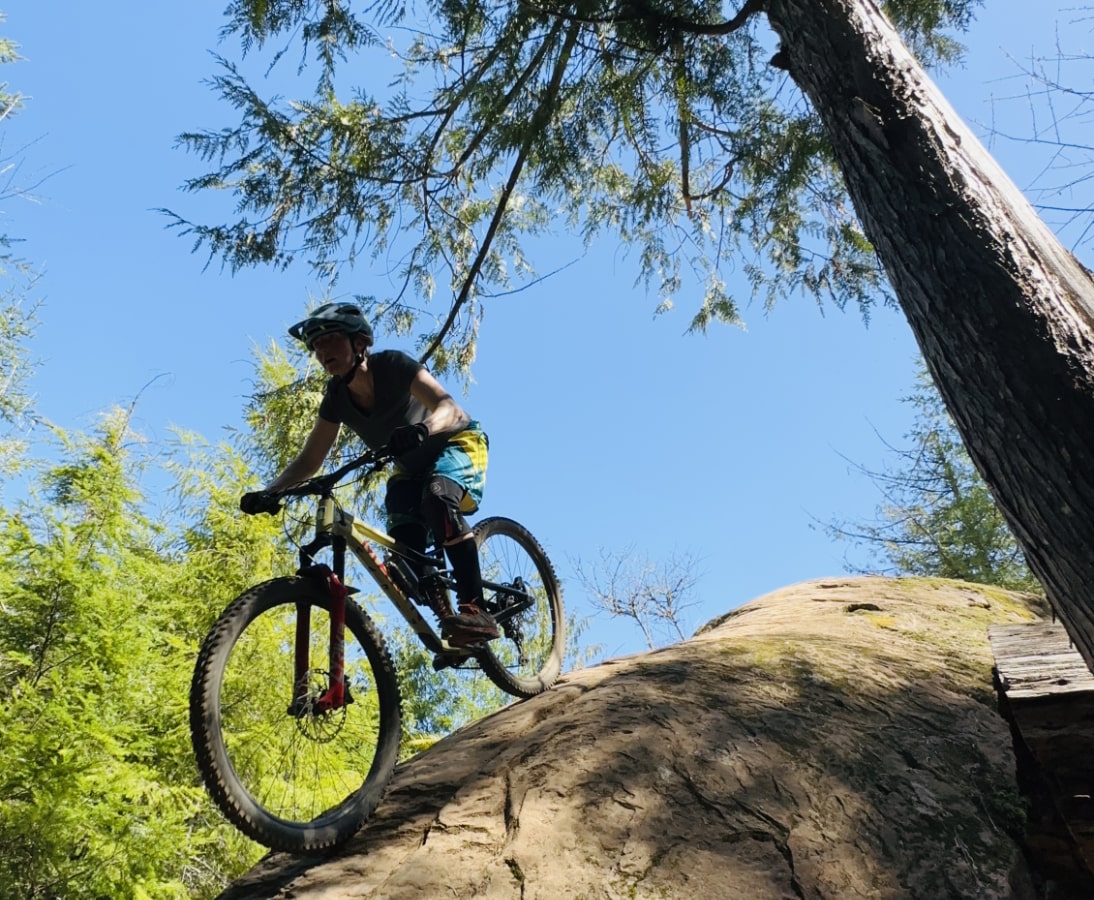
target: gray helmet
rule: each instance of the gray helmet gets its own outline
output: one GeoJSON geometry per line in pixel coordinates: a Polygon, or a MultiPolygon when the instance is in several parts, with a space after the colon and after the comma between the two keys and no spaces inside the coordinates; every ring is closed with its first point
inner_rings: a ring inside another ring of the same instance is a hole
{"type": "Polygon", "coordinates": [[[364,334],[370,346],[373,340],[373,333],[371,327],[359,308],[353,304],[339,303],[327,303],[317,308],[305,319],[289,328],[288,333],[305,344],[310,352],[313,348],[314,342],[320,335],[333,332],[344,333],[348,335],[364,334]]]}

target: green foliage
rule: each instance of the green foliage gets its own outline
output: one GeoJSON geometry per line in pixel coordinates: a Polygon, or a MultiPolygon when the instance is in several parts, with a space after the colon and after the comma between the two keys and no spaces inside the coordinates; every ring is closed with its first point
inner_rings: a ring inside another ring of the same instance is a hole
{"type": "Polygon", "coordinates": [[[203,896],[216,891],[219,881],[209,876],[210,866],[238,868],[254,851],[210,821],[210,809],[191,762],[186,724],[187,687],[196,647],[190,597],[183,583],[191,570],[165,547],[166,532],[141,513],[137,481],[143,465],[133,454],[127,413],[106,415],[95,434],[71,436],[56,430],[62,456],[58,463],[41,468],[28,500],[0,513],[0,729],[5,741],[5,767],[0,779],[0,882],[12,895],[27,898],[132,896],[169,897],[203,896]]]}
{"type": "Polygon", "coordinates": [[[313,359],[294,348],[288,352],[282,344],[272,342],[255,353],[257,389],[248,402],[245,413],[247,432],[241,441],[246,457],[256,471],[273,473],[283,470],[303,445],[314,422],[327,380],[325,374],[313,364],[313,359]]]}
{"type": "MultiPolygon", "coordinates": [[[[781,70],[769,64],[773,41],[754,2],[726,22],[719,6],[697,0],[652,0],[622,5],[600,0],[557,6],[509,2],[489,8],[471,0],[434,3],[424,12],[392,1],[354,9],[347,0],[319,4],[297,0],[235,0],[224,33],[239,35],[244,53],[256,54],[283,40],[271,61],[280,86],[295,83],[276,66],[297,39],[302,75],[310,63],[319,69],[312,98],[287,101],[263,97],[236,64],[224,58],[214,87],[239,116],[235,126],[183,134],[179,142],[213,166],[187,188],[232,192],[240,215],[225,224],[195,224],[171,212],[177,227],[232,268],[265,263],[285,266],[298,253],[332,281],[342,267],[365,255],[374,269],[393,259],[394,296],[370,302],[370,312],[382,326],[401,331],[417,320],[421,348],[437,371],[469,369],[484,299],[533,275],[527,243],[560,221],[588,244],[607,232],[635,252],[640,280],[658,290],[661,310],[669,309],[690,279],[706,285],[690,328],[700,331],[713,321],[736,323],[742,297],[727,290],[729,268],[746,274],[752,293],[767,305],[797,290],[867,312],[883,291],[873,251],[856,223],[818,120],[781,70]],[[397,23],[411,38],[405,48],[380,38],[397,23]],[[370,73],[368,89],[345,83],[343,71],[370,73]],[[422,308],[439,291],[443,308],[420,319],[422,308]]],[[[966,27],[976,0],[893,0],[885,7],[910,43],[926,61],[952,61],[960,49],[945,30],[966,27]]]]}
{"type": "MultiPolygon", "coordinates": [[[[313,425],[327,381],[326,375],[315,366],[314,358],[294,342],[288,350],[281,344],[272,341],[266,348],[255,348],[256,389],[248,401],[245,413],[247,428],[245,432],[235,434],[236,442],[251,474],[251,480],[243,482],[242,491],[257,488],[256,480],[265,482],[281,471],[299,453],[313,425]]],[[[351,482],[339,490],[340,501],[363,515],[383,515],[380,492],[387,473],[380,473],[370,481],[351,482]]],[[[341,459],[347,461],[364,451],[360,441],[349,429],[342,429],[331,453],[331,460],[341,459]]],[[[290,532],[295,539],[300,539],[310,526],[308,522],[290,519],[290,532]]]]}
{"type": "Polygon", "coordinates": [[[857,571],[879,571],[901,575],[934,576],[999,586],[1010,589],[1040,591],[1039,585],[1026,566],[1023,555],[987,487],[973,465],[925,368],[921,368],[918,383],[912,395],[904,399],[916,409],[916,422],[907,436],[909,449],[895,451],[899,465],[881,472],[867,472],[884,497],[875,523],[829,525],[829,534],[871,549],[874,563],[857,571]]]}
{"type": "Polygon", "coordinates": [[[183,583],[177,587],[190,598],[184,621],[189,632],[197,644],[226,605],[247,588],[276,575],[288,574],[294,567],[294,560],[281,552],[282,527],[277,520],[267,517],[249,517],[241,515],[238,508],[239,497],[254,486],[252,473],[241,454],[227,445],[210,448],[194,435],[182,435],[179,448],[186,454],[181,461],[168,464],[168,471],[175,479],[178,504],[171,517],[179,524],[179,534],[172,539],[172,549],[179,559],[183,583]]]}

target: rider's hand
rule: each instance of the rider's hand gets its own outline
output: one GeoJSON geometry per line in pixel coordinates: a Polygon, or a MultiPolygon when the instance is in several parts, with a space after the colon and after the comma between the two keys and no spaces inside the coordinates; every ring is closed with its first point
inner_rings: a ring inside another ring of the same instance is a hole
{"type": "Polygon", "coordinates": [[[267,491],[257,491],[243,494],[239,503],[240,510],[247,515],[255,515],[261,513],[276,514],[280,509],[280,503],[277,498],[272,496],[267,491]]]}
{"type": "Polygon", "coordinates": [[[410,451],[420,446],[429,434],[427,426],[422,422],[412,425],[404,425],[397,428],[393,431],[388,443],[388,450],[397,455],[410,451]]]}

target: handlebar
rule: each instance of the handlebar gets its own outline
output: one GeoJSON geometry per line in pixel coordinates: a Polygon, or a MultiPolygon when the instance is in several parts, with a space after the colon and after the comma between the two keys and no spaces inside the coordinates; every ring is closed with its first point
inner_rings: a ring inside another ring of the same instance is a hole
{"type": "Polygon", "coordinates": [[[315,496],[327,496],[339,482],[349,473],[370,466],[372,471],[377,471],[393,460],[394,456],[385,447],[375,450],[371,450],[330,472],[309,479],[297,485],[276,491],[266,492],[273,498],[315,496]]]}

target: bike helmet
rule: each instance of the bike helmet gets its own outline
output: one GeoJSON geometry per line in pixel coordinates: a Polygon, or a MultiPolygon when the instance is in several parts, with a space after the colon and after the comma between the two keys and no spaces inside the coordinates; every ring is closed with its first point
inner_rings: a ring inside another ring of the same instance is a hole
{"type": "Polygon", "coordinates": [[[304,320],[295,324],[289,328],[288,333],[305,344],[310,352],[314,349],[313,345],[316,338],[323,334],[334,332],[340,332],[350,335],[363,334],[371,346],[373,339],[372,328],[356,305],[344,303],[327,303],[317,308],[304,320]]]}

